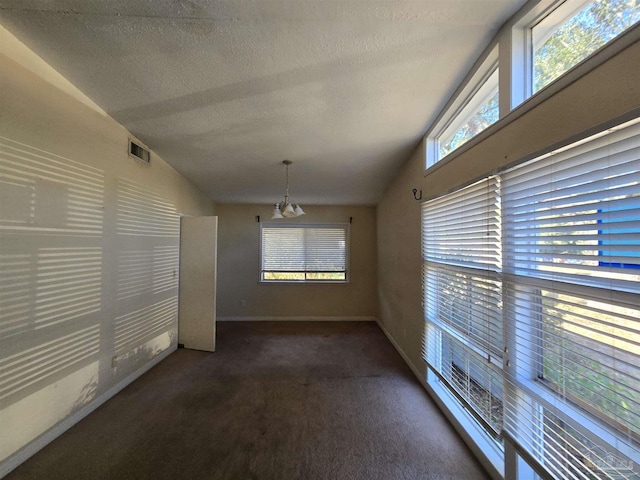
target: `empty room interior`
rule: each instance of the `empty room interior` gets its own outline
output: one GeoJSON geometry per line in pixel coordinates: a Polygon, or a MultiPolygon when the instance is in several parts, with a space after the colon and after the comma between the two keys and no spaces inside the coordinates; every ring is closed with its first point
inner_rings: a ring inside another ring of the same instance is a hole
{"type": "Polygon", "coordinates": [[[636,0],[157,0],[0,0],[0,478],[17,479],[485,479],[640,479],[640,3],[636,0]]]}

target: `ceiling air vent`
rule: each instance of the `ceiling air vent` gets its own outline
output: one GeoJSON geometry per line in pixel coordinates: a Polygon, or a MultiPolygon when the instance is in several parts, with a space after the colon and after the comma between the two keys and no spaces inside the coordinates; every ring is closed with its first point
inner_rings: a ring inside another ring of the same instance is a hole
{"type": "Polygon", "coordinates": [[[142,161],[145,163],[150,164],[150,151],[146,148],[130,139],[129,142],[129,147],[128,151],[129,155],[142,161]]]}

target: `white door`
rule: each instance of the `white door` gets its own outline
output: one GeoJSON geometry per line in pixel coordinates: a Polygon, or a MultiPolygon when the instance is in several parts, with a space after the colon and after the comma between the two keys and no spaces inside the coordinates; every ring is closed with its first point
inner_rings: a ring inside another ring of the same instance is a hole
{"type": "Polygon", "coordinates": [[[179,312],[178,326],[178,343],[184,345],[185,348],[215,352],[216,286],[217,252],[217,239],[218,217],[210,216],[208,217],[181,217],[180,257],[179,312]]]}

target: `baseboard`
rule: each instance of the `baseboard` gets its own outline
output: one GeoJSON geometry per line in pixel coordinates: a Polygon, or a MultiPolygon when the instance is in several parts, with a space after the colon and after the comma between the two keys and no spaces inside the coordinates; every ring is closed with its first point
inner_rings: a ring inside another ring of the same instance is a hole
{"type": "Polygon", "coordinates": [[[490,459],[485,453],[471,437],[467,431],[449,408],[435,392],[431,386],[426,381],[421,373],[409,358],[404,351],[391,335],[381,322],[377,320],[378,325],[387,338],[403,359],[419,382],[444,415],[490,476],[495,480],[504,480],[503,476],[490,459]]]}
{"type": "Polygon", "coordinates": [[[246,316],[248,317],[239,316],[235,317],[230,316],[226,317],[217,317],[216,321],[297,321],[371,321],[376,322],[378,321],[376,317],[361,316],[293,316],[289,317],[273,316],[246,316]]]}
{"type": "Polygon", "coordinates": [[[174,345],[169,348],[155,357],[142,367],[134,372],[105,392],[97,397],[81,409],[63,420],[42,434],[25,446],[0,463],[0,479],[8,474],[17,467],[76,424],[103,404],[127,386],[167,357],[176,350],[176,346],[174,345]]]}

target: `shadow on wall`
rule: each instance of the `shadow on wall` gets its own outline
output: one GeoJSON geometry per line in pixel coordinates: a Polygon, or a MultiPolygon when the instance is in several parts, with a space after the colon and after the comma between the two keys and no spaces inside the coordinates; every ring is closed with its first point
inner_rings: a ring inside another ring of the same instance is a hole
{"type": "Polygon", "coordinates": [[[74,413],[176,343],[177,320],[179,217],[174,206],[155,192],[122,178],[112,178],[104,171],[0,136],[0,308],[0,425],[0,462],[68,416],[74,413]]]}

